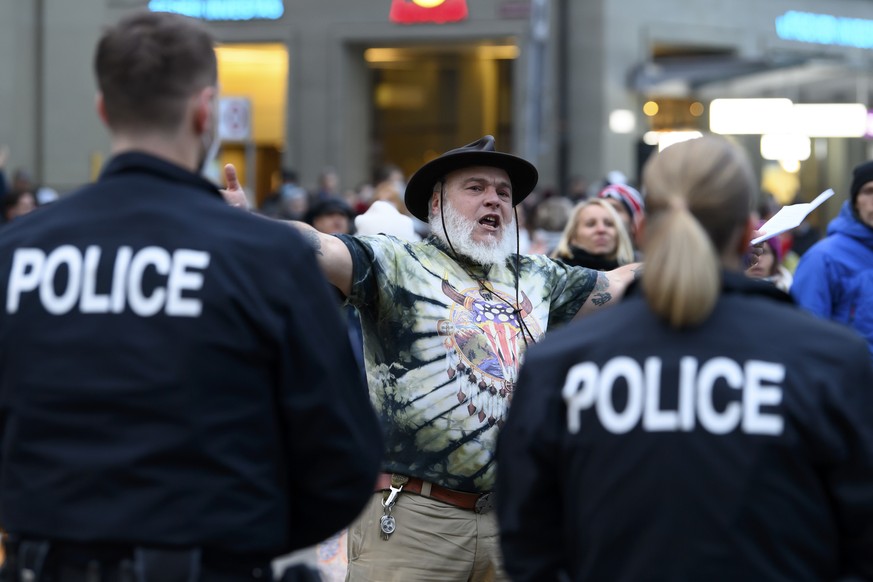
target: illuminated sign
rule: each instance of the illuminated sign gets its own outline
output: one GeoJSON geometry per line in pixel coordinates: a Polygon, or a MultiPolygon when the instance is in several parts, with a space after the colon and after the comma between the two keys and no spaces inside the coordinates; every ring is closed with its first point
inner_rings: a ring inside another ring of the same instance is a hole
{"type": "Polygon", "coordinates": [[[403,24],[456,22],[466,19],[468,15],[466,0],[392,0],[390,15],[390,21],[403,24]]]}
{"type": "Polygon", "coordinates": [[[276,20],[282,17],[284,13],[284,0],[150,0],[148,6],[151,11],[158,12],[172,12],[196,18],[213,21],[238,21],[259,19],[270,20],[276,20]]]}
{"type": "Polygon", "coordinates": [[[781,39],[820,44],[845,46],[868,49],[873,48],[873,20],[854,18],[840,17],[829,15],[795,11],[790,11],[776,18],[776,28],[777,34],[781,39]]]}

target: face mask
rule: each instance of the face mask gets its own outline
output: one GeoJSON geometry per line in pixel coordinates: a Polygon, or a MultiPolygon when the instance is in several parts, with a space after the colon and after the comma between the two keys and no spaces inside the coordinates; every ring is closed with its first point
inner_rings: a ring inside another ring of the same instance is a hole
{"type": "Polygon", "coordinates": [[[219,172],[213,167],[213,163],[216,158],[221,145],[221,140],[216,126],[219,113],[219,104],[217,91],[212,102],[212,130],[205,132],[201,137],[203,148],[203,158],[200,165],[200,174],[208,179],[212,179],[217,182],[220,180],[219,172]]]}
{"type": "Polygon", "coordinates": [[[212,179],[217,177],[214,175],[218,173],[213,166],[213,163],[216,158],[221,145],[221,141],[218,137],[214,135],[211,137],[204,135],[204,157],[200,169],[200,174],[207,178],[212,179]]]}

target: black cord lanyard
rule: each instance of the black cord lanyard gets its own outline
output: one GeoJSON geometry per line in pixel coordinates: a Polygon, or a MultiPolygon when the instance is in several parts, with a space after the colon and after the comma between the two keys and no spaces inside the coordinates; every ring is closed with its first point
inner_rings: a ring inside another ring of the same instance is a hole
{"type": "MultiPolygon", "coordinates": [[[[516,225],[516,244],[514,280],[515,294],[515,306],[498,294],[492,293],[488,286],[488,281],[475,275],[467,266],[453,246],[445,225],[444,209],[445,199],[445,178],[440,182],[440,207],[441,223],[445,239],[449,246],[454,259],[469,277],[475,281],[479,287],[480,293],[484,292],[498,299],[512,310],[519,322],[522,337],[526,351],[529,347],[528,338],[535,344],[535,339],[524,320],[519,304],[520,250],[520,234],[516,225]]],[[[513,205],[516,223],[518,225],[518,209],[513,205]]]]}

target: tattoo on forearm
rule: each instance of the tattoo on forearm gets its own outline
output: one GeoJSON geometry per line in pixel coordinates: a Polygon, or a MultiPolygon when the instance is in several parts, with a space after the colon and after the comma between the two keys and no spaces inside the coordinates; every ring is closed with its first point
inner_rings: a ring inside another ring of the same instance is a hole
{"type": "Polygon", "coordinates": [[[320,238],[318,232],[314,231],[307,231],[303,232],[304,237],[308,243],[312,248],[316,255],[323,256],[322,246],[320,238]]]}
{"type": "Polygon", "coordinates": [[[590,300],[593,305],[598,307],[602,306],[612,300],[612,295],[608,290],[610,283],[609,278],[603,272],[597,274],[597,277],[594,288],[591,293],[590,300]]]}
{"type": "Polygon", "coordinates": [[[592,296],[591,300],[594,305],[599,307],[607,303],[612,300],[612,295],[607,292],[596,293],[596,294],[592,296]]]}
{"type": "Polygon", "coordinates": [[[634,281],[639,281],[643,275],[644,269],[642,264],[639,265],[632,270],[633,273],[634,281]]]}

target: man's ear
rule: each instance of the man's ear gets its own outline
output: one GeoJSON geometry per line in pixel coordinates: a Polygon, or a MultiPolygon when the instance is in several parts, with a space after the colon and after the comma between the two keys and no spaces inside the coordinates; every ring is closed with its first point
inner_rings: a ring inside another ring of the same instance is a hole
{"type": "Polygon", "coordinates": [[[106,111],[105,105],[105,101],[102,92],[98,92],[95,97],[95,109],[99,118],[104,125],[109,126],[109,123],[106,111]]]}
{"type": "Polygon", "coordinates": [[[437,213],[439,209],[441,202],[441,195],[442,187],[439,183],[440,188],[435,188],[433,192],[431,197],[430,208],[430,214],[433,215],[437,213]]]}
{"type": "Polygon", "coordinates": [[[195,131],[198,135],[208,132],[217,122],[217,92],[215,87],[205,87],[194,97],[194,113],[192,121],[195,131]]]}

